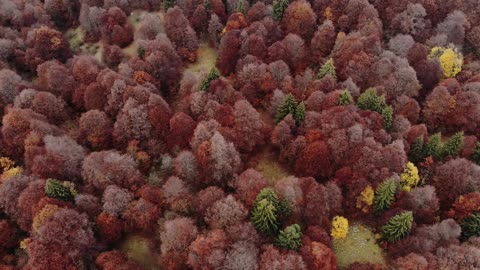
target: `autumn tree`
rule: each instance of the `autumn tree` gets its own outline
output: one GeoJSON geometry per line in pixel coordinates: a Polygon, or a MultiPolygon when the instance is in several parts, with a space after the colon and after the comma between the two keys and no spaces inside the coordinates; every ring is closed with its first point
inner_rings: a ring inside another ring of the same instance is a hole
{"type": "MultiPolygon", "coordinates": [[[[316,22],[316,16],[314,12],[311,7],[310,3],[306,1],[293,1],[284,12],[282,20],[282,24],[284,29],[289,33],[294,33],[300,36],[307,41],[311,39],[315,30],[316,22]]],[[[279,9],[281,4],[278,3],[283,1],[274,1],[274,16],[278,16],[281,17],[279,9]],[[277,3],[277,9],[275,9],[275,4],[277,3]]]]}

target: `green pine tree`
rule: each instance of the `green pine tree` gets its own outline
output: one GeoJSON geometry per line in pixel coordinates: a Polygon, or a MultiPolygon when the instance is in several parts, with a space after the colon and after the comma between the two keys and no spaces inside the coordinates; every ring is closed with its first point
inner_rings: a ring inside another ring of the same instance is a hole
{"type": "Polygon", "coordinates": [[[297,102],[291,93],[290,93],[284,97],[282,104],[277,108],[277,109],[275,117],[275,123],[277,123],[281,121],[286,116],[291,113],[293,117],[294,112],[297,110],[298,104],[297,102]]]}
{"type": "Polygon", "coordinates": [[[425,148],[424,144],[423,137],[421,134],[420,136],[416,138],[414,142],[412,143],[410,147],[409,160],[414,163],[416,164],[426,158],[425,151],[424,147],[425,148]]]}
{"type": "Polygon", "coordinates": [[[300,102],[302,103],[298,104],[293,112],[293,115],[292,115],[296,122],[299,123],[303,121],[305,117],[305,107],[304,102],[300,102]]]}
{"type": "Polygon", "coordinates": [[[385,107],[384,107],[381,113],[382,116],[384,121],[384,127],[387,131],[391,129],[393,122],[393,110],[392,106],[387,106],[385,107]]]}
{"type": "Polygon", "coordinates": [[[374,111],[378,113],[383,117],[384,121],[384,128],[388,131],[392,127],[393,121],[393,109],[391,106],[387,106],[384,95],[378,96],[375,88],[368,88],[365,92],[361,94],[357,101],[357,107],[363,110],[369,110],[374,111]]]}
{"type": "Polygon", "coordinates": [[[473,152],[470,157],[471,160],[477,164],[480,165],[480,142],[477,142],[476,146],[473,152]]]}
{"type": "Polygon", "coordinates": [[[241,12],[242,14],[246,14],[245,3],[244,5],[244,0],[240,0],[237,6],[237,12],[241,12]]]}
{"type": "Polygon", "coordinates": [[[365,92],[360,95],[357,101],[357,107],[363,110],[369,110],[377,112],[381,114],[384,108],[386,107],[385,98],[382,94],[382,96],[378,96],[375,88],[368,88],[365,92]]]}
{"type": "Polygon", "coordinates": [[[462,222],[461,223],[461,237],[463,240],[467,240],[471,237],[479,237],[480,235],[480,212],[477,212],[470,216],[471,217],[464,218],[462,222]]]}
{"type": "Polygon", "coordinates": [[[65,201],[73,201],[76,193],[72,186],[70,186],[55,179],[49,178],[51,179],[47,179],[45,186],[45,192],[47,196],[53,198],[65,201]]]}
{"type": "Polygon", "coordinates": [[[215,67],[212,67],[207,75],[202,81],[200,86],[200,90],[205,92],[209,89],[211,81],[212,81],[219,78],[220,76],[219,70],[215,67]]]}
{"type": "Polygon", "coordinates": [[[164,7],[165,11],[168,11],[168,9],[174,7],[176,4],[176,0],[164,0],[164,7]]]}
{"type": "Polygon", "coordinates": [[[140,59],[144,59],[145,53],[146,52],[145,48],[140,46],[137,50],[137,54],[140,59]]]}
{"type": "Polygon", "coordinates": [[[334,78],[336,78],[336,70],[332,58],[331,58],[328,60],[322,65],[317,74],[317,78],[320,79],[324,78],[325,76],[329,74],[330,75],[334,78]]]}
{"type": "Polygon", "coordinates": [[[278,232],[279,226],[279,221],[278,217],[279,215],[280,205],[278,197],[274,191],[270,188],[263,188],[257,196],[253,204],[251,215],[251,221],[256,229],[266,234],[274,235],[278,232]]]}
{"type": "Polygon", "coordinates": [[[406,236],[410,233],[413,221],[413,216],[412,211],[408,211],[397,215],[391,218],[390,219],[387,224],[382,227],[382,238],[386,240],[391,243],[398,241],[406,236]]]}
{"type": "Polygon", "coordinates": [[[426,157],[431,156],[436,160],[440,160],[442,158],[443,152],[443,144],[441,138],[442,137],[440,132],[438,133],[433,134],[435,135],[430,136],[428,141],[425,145],[424,149],[426,157]]]}
{"type": "Polygon", "coordinates": [[[345,89],[342,93],[341,92],[338,98],[337,104],[340,106],[346,106],[351,104],[353,99],[350,92],[349,91],[345,89]]]}
{"type": "Polygon", "coordinates": [[[281,21],[283,17],[285,11],[289,5],[290,0],[274,0],[273,3],[273,11],[272,18],[276,21],[281,21]]]}
{"type": "Polygon", "coordinates": [[[291,203],[288,199],[285,199],[279,202],[279,220],[284,221],[285,221],[289,219],[293,211],[291,203]]]}
{"type": "Polygon", "coordinates": [[[453,136],[452,135],[443,147],[442,152],[442,157],[452,156],[453,157],[457,156],[459,152],[463,147],[464,143],[464,133],[463,131],[455,133],[453,136]]]}
{"type": "Polygon", "coordinates": [[[211,7],[210,0],[204,0],[203,4],[205,9],[207,12],[210,11],[211,7]]]}
{"type": "Polygon", "coordinates": [[[263,199],[267,199],[270,202],[278,209],[280,208],[280,203],[277,195],[273,189],[271,188],[263,188],[259,193],[256,198],[253,205],[254,205],[263,200],[263,199]]]}
{"type": "Polygon", "coordinates": [[[389,179],[384,180],[377,188],[374,195],[374,210],[377,214],[385,210],[390,208],[391,204],[395,198],[395,195],[397,187],[396,184],[393,179],[389,178],[389,179]]]}
{"type": "Polygon", "coordinates": [[[297,224],[293,224],[280,231],[277,242],[278,246],[282,247],[282,248],[296,251],[301,247],[303,234],[302,235],[301,227],[297,224]]]}

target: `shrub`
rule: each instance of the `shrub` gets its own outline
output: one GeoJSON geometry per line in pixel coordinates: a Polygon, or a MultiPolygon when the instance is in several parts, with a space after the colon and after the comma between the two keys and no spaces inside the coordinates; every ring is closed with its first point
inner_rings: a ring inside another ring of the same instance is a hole
{"type": "Polygon", "coordinates": [[[400,176],[400,181],[401,189],[402,189],[406,191],[410,191],[410,189],[418,184],[420,179],[419,174],[418,168],[411,162],[408,162],[405,168],[403,173],[400,176]]]}
{"type": "Polygon", "coordinates": [[[336,239],[341,239],[346,237],[348,233],[348,219],[345,218],[341,216],[335,216],[332,221],[332,223],[331,236],[336,239]]]}
{"type": "Polygon", "coordinates": [[[331,75],[334,78],[336,78],[336,72],[333,60],[334,59],[330,58],[322,65],[317,74],[317,79],[321,79],[327,75],[331,75]]]}
{"type": "Polygon", "coordinates": [[[471,237],[476,237],[480,236],[480,212],[477,212],[471,216],[464,219],[461,224],[461,229],[462,233],[461,236],[463,240],[466,240],[471,237]]]}
{"type": "Polygon", "coordinates": [[[429,55],[429,59],[438,58],[443,71],[443,76],[446,78],[452,78],[456,76],[462,69],[463,61],[463,55],[454,48],[438,47],[433,47],[429,55]]]}
{"type": "Polygon", "coordinates": [[[387,106],[384,95],[378,96],[375,88],[368,88],[365,92],[361,94],[357,101],[357,107],[363,110],[369,110],[374,111],[380,114],[384,121],[384,126],[385,130],[389,130],[392,126],[393,122],[393,110],[392,106],[387,106]]]}
{"type": "Polygon", "coordinates": [[[390,219],[387,224],[382,227],[382,238],[392,243],[398,241],[406,236],[410,233],[413,221],[413,215],[411,211],[408,211],[397,215],[391,218],[390,219]]]}
{"type": "Polygon", "coordinates": [[[293,224],[280,231],[278,238],[278,246],[279,246],[285,249],[293,250],[297,250],[301,247],[302,243],[302,239],[303,235],[300,226],[297,224],[293,224]]]}
{"type": "Polygon", "coordinates": [[[45,192],[47,196],[53,198],[65,201],[73,201],[76,194],[77,193],[72,183],[68,182],[63,182],[63,183],[55,179],[49,178],[51,179],[47,179],[45,186],[45,192]]]}
{"type": "Polygon", "coordinates": [[[341,92],[338,98],[337,104],[340,106],[346,106],[351,104],[353,99],[350,92],[351,91],[345,90],[341,92]]]}
{"type": "Polygon", "coordinates": [[[220,77],[220,74],[217,68],[216,67],[212,67],[206,77],[206,78],[203,79],[200,86],[200,90],[203,91],[208,91],[210,84],[210,82],[220,77]]]}
{"type": "Polygon", "coordinates": [[[397,186],[393,179],[389,178],[390,179],[387,179],[378,186],[375,192],[374,199],[374,210],[378,213],[387,209],[389,209],[395,197],[397,186]]]}

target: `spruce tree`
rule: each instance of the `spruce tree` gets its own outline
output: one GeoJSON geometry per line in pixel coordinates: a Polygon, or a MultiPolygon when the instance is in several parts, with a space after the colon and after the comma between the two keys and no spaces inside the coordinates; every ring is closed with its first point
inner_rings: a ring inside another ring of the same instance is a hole
{"type": "Polygon", "coordinates": [[[467,240],[471,237],[479,237],[480,235],[480,212],[477,212],[470,216],[471,217],[464,218],[462,222],[461,223],[461,236],[462,240],[467,240]]]}
{"type": "Polygon", "coordinates": [[[320,79],[324,78],[326,75],[330,75],[334,78],[336,78],[336,70],[332,58],[331,58],[328,60],[322,65],[317,74],[317,78],[320,79]]]}
{"type": "Polygon", "coordinates": [[[295,111],[294,109],[293,116],[294,120],[298,123],[303,121],[305,117],[305,106],[304,102],[301,102],[297,107],[296,105],[295,111]]]}
{"type": "Polygon", "coordinates": [[[244,0],[239,0],[237,7],[237,12],[241,12],[242,14],[246,14],[245,3],[244,5],[244,0]]]}
{"type": "Polygon", "coordinates": [[[475,163],[479,165],[480,165],[480,142],[477,142],[476,146],[472,154],[471,153],[470,159],[475,163]]]}
{"type": "Polygon", "coordinates": [[[259,193],[256,198],[254,202],[254,205],[264,199],[266,199],[273,204],[278,210],[280,202],[277,195],[273,190],[272,188],[263,188],[259,193]]]}
{"type": "Polygon", "coordinates": [[[353,99],[349,91],[345,89],[342,93],[341,92],[338,98],[337,104],[340,106],[346,106],[351,104],[353,99]]]}
{"type": "Polygon", "coordinates": [[[275,123],[279,122],[289,114],[292,114],[293,117],[296,121],[298,123],[304,120],[305,106],[303,102],[302,101],[299,105],[291,93],[289,93],[283,100],[282,104],[278,107],[276,112],[275,119],[275,123]]]}
{"type": "Polygon", "coordinates": [[[65,201],[73,201],[76,193],[72,186],[70,186],[55,179],[50,178],[46,181],[45,188],[45,192],[47,196],[53,198],[65,201]]]}
{"type": "Polygon", "coordinates": [[[176,0],[164,0],[164,7],[166,13],[170,7],[171,8],[175,6],[176,4],[176,0]]]}
{"type": "Polygon", "coordinates": [[[383,118],[384,122],[384,129],[388,131],[389,130],[391,129],[393,122],[393,110],[392,106],[387,106],[382,110],[381,114],[383,118]]]}
{"type": "Polygon", "coordinates": [[[270,235],[274,235],[278,232],[279,226],[279,222],[278,218],[279,212],[280,207],[277,195],[271,188],[264,188],[257,196],[254,202],[253,207],[251,213],[251,221],[257,230],[270,235]]]}
{"type": "Polygon", "coordinates": [[[144,59],[145,53],[146,52],[145,48],[140,46],[137,50],[137,54],[140,59],[144,59]]]}
{"type": "Polygon", "coordinates": [[[280,231],[277,242],[278,246],[282,247],[282,248],[296,251],[301,247],[303,234],[302,235],[301,227],[297,224],[293,224],[280,231]]]}
{"type": "Polygon", "coordinates": [[[395,198],[395,194],[396,192],[397,186],[394,180],[390,178],[385,180],[377,187],[377,188],[375,192],[374,199],[374,210],[377,214],[385,210],[390,208],[391,204],[395,198]]]}
{"type": "Polygon", "coordinates": [[[274,0],[273,3],[273,11],[272,18],[276,21],[281,21],[283,17],[285,11],[289,5],[290,0],[274,0]]]}
{"type": "Polygon", "coordinates": [[[382,95],[383,96],[378,96],[375,88],[368,88],[365,92],[361,94],[357,101],[357,105],[359,109],[365,110],[369,110],[381,113],[386,106],[385,99],[386,98],[382,95]]]}
{"type": "Polygon", "coordinates": [[[442,152],[442,157],[452,156],[453,157],[457,156],[459,152],[462,148],[464,144],[464,133],[463,131],[455,133],[453,136],[452,135],[443,147],[442,152]]]}
{"type": "Polygon", "coordinates": [[[293,211],[291,203],[288,199],[284,199],[279,202],[279,220],[281,221],[285,221],[289,219],[293,211]]]}
{"type": "Polygon", "coordinates": [[[425,152],[424,145],[423,135],[420,135],[420,136],[416,138],[414,142],[412,143],[410,147],[409,160],[416,164],[426,158],[425,152]]]}
{"type": "Polygon", "coordinates": [[[212,81],[219,78],[220,76],[220,74],[217,68],[216,67],[212,67],[207,75],[202,81],[200,86],[200,90],[205,92],[209,89],[211,81],[212,81]]]}
{"type": "Polygon", "coordinates": [[[209,12],[211,8],[210,0],[204,0],[203,4],[206,11],[209,12]]]}
{"type": "Polygon", "coordinates": [[[425,153],[426,157],[431,156],[436,160],[440,160],[442,156],[443,148],[443,144],[441,140],[441,133],[437,133],[431,136],[430,136],[428,141],[425,145],[425,153]]]}
{"type": "Polygon", "coordinates": [[[391,243],[393,243],[405,237],[410,233],[413,221],[413,216],[412,211],[408,211],[397,215],[391,218],[390,219],[387,224],[382,227],[382,238],[386,240],[391,243]]]}

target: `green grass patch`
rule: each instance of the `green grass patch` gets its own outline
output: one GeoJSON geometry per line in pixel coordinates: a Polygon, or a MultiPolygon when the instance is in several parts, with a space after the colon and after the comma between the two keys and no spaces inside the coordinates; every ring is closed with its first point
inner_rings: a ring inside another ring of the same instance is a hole
{"type": "Polygon", "coordinates": [[[213,48],[212,48],[206,43],[201,43],[198,50],[197,51],[197,61],[194,63],[188,64],[186,70],[190,71],[196,75],[198,75],[202,73],[207,73],[209,72],[211,68],[215,66],[218,55],[217,51],[213,48]]]}
{"type": "Polygon", "coordinates": [[[339,269],[346,269],[351,264],[357,262],[379,264],[386,267],[385,257],[384,252],[377,243],[375,239],[375,235],[370,231],[370,229],[360,224],[354,224],[349,227],[349,231],[347,237],[343,239],[333,239],[333,250],[337,257],[337,262],[339,269]]]}

